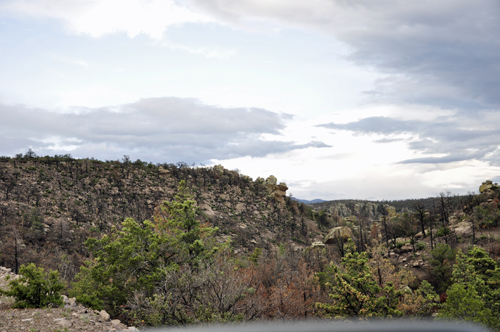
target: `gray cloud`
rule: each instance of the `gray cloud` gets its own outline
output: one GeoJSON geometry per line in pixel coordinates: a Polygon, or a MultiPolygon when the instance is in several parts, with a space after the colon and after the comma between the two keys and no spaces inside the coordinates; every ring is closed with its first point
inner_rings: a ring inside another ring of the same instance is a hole
{"type": "Polygon", "coordinates": [[[298,149],[328,147],[324,143],[315,141],[305,144],[297,144],[290,142],[263,140],[261,134],[280,135],[280,131],[285,128],[286,121],[292,119],[291,115],[274,113],[260,108],[223,108],[201,104],[195,99],[171,98],[148,98],[131,104],[95,109],[79,109],[63,114],[41,109],[32,109],[21,106],[0,105],[0,116],[2,120],[0,127],[2,143],[0,153],[10,155],[27,150],[30,146],[40,154],[64,153],[69,149],[73,155],[81,157],[92,156],[98,158],[119,158],[124,154],[129,154],[133,157],[147,160],[171,162],[208,162],[212,159],[225,159],[245,156],[262,157],[272,153],[280,153],[298,149]]]}
{"type": "Polygon", "coordinates": [[[272,3],[255,0],[227,1],[221,0],[191,0],[192,5],[222,20],[241,26],[246,22],[269,21],[282,25],[306,27],[334,35],[348,46],[351,51],[345,56],[354,63],[376,69],[387,74],[368,95],[378,100],[398,101],[466,108],[498,107],[500,103],[500,66],[500,33],[500,3],[496,0],[423,0],[419,1],[391,0],[376,1],[368,0],[358,0],[276,1],[272,3]]]}
{"type": "Polygon", "coordinates": [[[412,120],[404,120],[386,117],[371,117],[343,124],[331,123],[316,125],[328,129],[351,131],[356,134],[381,135],[386,137],[375,141],[385,143],[402,139],[393,136],[400,134],[408,134],[412,137],[406,140],[410,149],[426,154],[445,154],[445,157],[425,157],[406,160],[399,162],[404,164],[411,163],[447,163],[474,159],[486,161],[494,165],[500,164],[500,156],[493,153],[499,148],[500,136],[500,131],[496,129],[494,124],[482,124],[485,120],[478,114],[477,122],[471,121],[465,117],[439,118],[431,122],[412,120]]]}

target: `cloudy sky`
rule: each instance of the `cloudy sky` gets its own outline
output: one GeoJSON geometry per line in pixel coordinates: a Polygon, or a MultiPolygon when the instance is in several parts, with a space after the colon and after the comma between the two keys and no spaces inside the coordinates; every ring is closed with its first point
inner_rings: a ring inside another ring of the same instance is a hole
{"type": "Polygon", "coordinates": [[[446,189],[458,194],[476,190],[484,179],[500,180],[500,2],[496,0],[348,0],[0,0],[0,155],[12,156],[32,148],[39,156],[70,153],[76,158],[93,157],[104,160],[119,159],[124,155],[151,162],[220,164],[253,177],[273,175],[287,183],[293,196],[305,199],[396,199],[434,196],[446,189]]]}

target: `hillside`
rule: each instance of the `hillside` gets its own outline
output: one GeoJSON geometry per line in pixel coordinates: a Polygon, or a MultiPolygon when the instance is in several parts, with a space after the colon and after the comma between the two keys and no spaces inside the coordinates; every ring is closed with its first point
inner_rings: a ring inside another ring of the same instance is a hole
{"type": "Polygon", "coordinates": [[[225,169],[221,166],[209,167],[189,167],[184,164],[171,164],[155,165],[138,160],[132,163],[128,160],[103,162],[93,159],[75,159],[68,156],[42,157],[0,158],[0,264],[13,269],[28,262],[37,262],[46,267],[62,269],[69,279],[76,273],[77,268],[88,255],[83,242],[89,237],[97,237],[110,231],[112,227],[119,227],[124,219],[130,217],[140,221],[153,218],[159,203],[172,200],[179,182],[184,180],[197,205],[200,220],[220,228],[218,235],[221,241],[231,236],[235,254],[249,254],[257,247],[269,251],[276,251],[279,244],[283,243],[297,249],[303,249],[315,241],[322,241],[323,234],[313,220],[313,213],[306,205],[293,201],[286,196],[286,184],[278,183],[274,176],[254,180],[237,172],[225,169]]]}

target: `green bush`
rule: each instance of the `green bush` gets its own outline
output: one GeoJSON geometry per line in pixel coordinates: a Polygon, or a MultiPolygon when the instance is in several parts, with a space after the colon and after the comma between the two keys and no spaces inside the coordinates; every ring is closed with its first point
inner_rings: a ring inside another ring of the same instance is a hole
{"type": "Polygon", "coordinates": [[[62,306],[63,302],[60,291],[64,289],[64,285],[59,279],[59,274],[56,270],[45,273],[43,268],[39,267],[32,263],[27,266],[22,265],[19,270],[21,277],[9,281],[10,291],[5,291],[0,288],[0,294],[15,297],[15,302],[12,308],[42,308],[52,306],[62,306]]]}
{"type": "Polygon", "coordinates": [[[407,243],[403,242],[397,242],[396,245],[397,248],[401,248],[407,243]]]}
{"type": "Polygon", "coordinates": [[[451,233],[451,232],[450,228],[446,227],[442,227],[444,228],[440,228],[436,233],[436,237],[442,237],[447,235],[451,233]]]}
{"type": "Polygon", "coordinates": [[[416,249],[419,250],[424,250],[426,248],[426,244],[423,242],[418,242],[416,245],[416,249]]]}

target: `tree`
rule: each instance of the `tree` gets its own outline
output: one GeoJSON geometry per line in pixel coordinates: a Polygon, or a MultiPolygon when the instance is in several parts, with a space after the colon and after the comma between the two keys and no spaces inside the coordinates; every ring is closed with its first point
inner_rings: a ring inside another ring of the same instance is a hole
{"type": "Polygon", "coordinates": [[[491,291],[482,278],[481,273],[484,267],[480,262],[485,260],[482,256],[479,260],[475,260],[474,254],[481,256],[482,249],[474,250],[473,248],[471,257],[468,257],[459,250],[457,257],[457,261],[453,269],[453,283],[447,291],[447,299],[439,313],[439,317],[467,320],[482,324],[492,328],[496,328],[500,327],[500,320],[491,309],[492,306],[498,305],[498,298],[492,303],[490,295],[491,291]],[[475,267],[474,263],[479,263],[475,267]]]}
{"type": "Polygon", "coordinates": [[[100,239],[90,238],[86,241],[86,245],[95,258],[82,267],[71,292],[81,302],[95,308],[104,308],[112,314],[117,314],[120,306],[125,305],[134,292],[142,292],[146,298],[151,298],[156,288],[166,277],[170,272],[178,271],[186,264],[193,269],[199,268],[202,262],[209,259],[220,248],[216,246],[212,235],[218,229],[202,225],[196,219],[196,207],[187,192],[185,184],[182,180],[174,201],[164,203],[156,212],[154,222],[146,220],[141,225],[131,218],[127,218],[122,224],[122,230],[113,229],[110,235],[105,235],[100,239]]]}
{"type": "Polygon", "coordinates": [[[391,281],[382,287],[378,285],[370,270],[368,262],[368,256],[366,252],[357,253],[354,244],[350,239],[347,244],[347,252],[341,263],[340,267],[332,265],[329,272],[334,274],[334,283],[331,287],[332,292],[328,295],[333,301],[333,303],[317,303],[318,308],[324,310],[324,315],[328,317],[340,318],[341,317],[386,317],[400,316],[401,312],[397,308],[399,299],[402,295],[402,291],[396,290],[391,281]]]}
{"type": "Polygon", "coordinates": [[[413,208],[415,209],[417,215],[420,222],[423,238],[426,238],[425,228],[426,218],[426,214],[427,212],[423,203],[419,202],[417,202],[413,204],[413,208]]]}
{"type": "Polygon", "coordinates": [[[451,284],[451,279],[453,266],[453,262],[455,258],[455,252],[450,246],[446,244],[438,243],[435,248],[431,252],[431,256],[430,263],[432,266],[431,275],[433,280],[434,286],[439,293],[444,293],[451,284]]]}
{"type": "Polygon", "coordinates": [[[27,266],[22,265],[19,272],[21,277],[9,281],[10,290],[7,291],[0,289],[0,294],[8,296],[12,296],[16,299],[12,307],[15,308],[42,308],[52,306],[63,306],[63,301],[60,292],[64,289],[64,285],[59,279],[59,274],[56,270],[45,273],[43,268],[39,267],[32,263],[27,266]]]}

